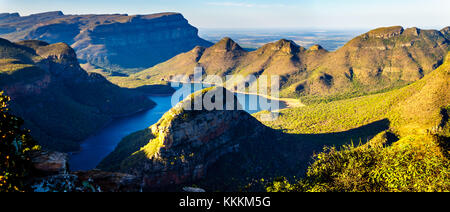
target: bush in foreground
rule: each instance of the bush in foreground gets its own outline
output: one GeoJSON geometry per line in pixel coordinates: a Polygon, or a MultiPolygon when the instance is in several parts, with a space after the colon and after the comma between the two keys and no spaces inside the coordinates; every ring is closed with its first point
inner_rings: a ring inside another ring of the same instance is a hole
{"type": "Polygon", "coordinates": [[[26,191],[27,189],[23,182],[24,178],[28,175],[31,169],[31,163],[28,154],[31,151],[40,149],[39,148],[32,139],[28,131],[21,128],[23,124],[23,120],[8,113],[7,104],[9,100],[9,97],[5,96],[0,91],[0,192],[15,192],[26,191]]]}
{"type": "Polygon", "coordinates": [[[417,146],[410,144],[406,144],[402,146],[389,147],[375,146],[365,146],[355,147],[352,145],[345,146],[339,150],[335,148],[325,148],[324,152],[319,154],[314,157],[315,161],[309,168],[305,178],[292,184],[284,178],[277,179],[267,187],[267,191],[272,192],[435,192],[450,191],[450,164],[448,159],[436,153],[434,144],[429,143],[424,146],[417,146]]]}

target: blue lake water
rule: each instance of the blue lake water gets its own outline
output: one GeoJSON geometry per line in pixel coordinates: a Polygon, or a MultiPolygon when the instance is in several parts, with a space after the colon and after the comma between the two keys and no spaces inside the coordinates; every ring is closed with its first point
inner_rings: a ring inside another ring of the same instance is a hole
{"type": "MultiPolygon", "coordinates": [[[[172,108],[172,96],[158,97],[150,96],[149,98],[158,104],[152,109],[126,117],[117,119],[113,121],[104,128],[81,143],[81,151],[72,154],[69,163],[70,169],[74,171],[81,170],[87,170],[94,169],[101,161],[105,157],[114,150],[118,143],[126,136],[137,131],[142,130],[158,122],[159,119],[168,111],[172,108]]],[[[255,113],[262,110],[260,105],[258,99],[266,100],[266,99],[255,95],[243,94],[237,94],[239,102],[243,105],[245,110],[250,113],[255,113]]]]}

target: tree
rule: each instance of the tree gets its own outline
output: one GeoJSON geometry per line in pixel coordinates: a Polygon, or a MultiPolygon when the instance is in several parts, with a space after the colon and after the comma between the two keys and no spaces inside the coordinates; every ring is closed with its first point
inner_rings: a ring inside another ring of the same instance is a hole
{"type": "Polygon", "coordinates": [[[21,119],[8,113],[7,103],[9,102],[10,98],[3,95],[3,92],[0,92],[0,192],[17,192],[26,191],[27,189],[24,183],[24,179],[30,174],[31,166],[31,161],[29,155],[30,151],[39,150],[39,147],[31,137],[29,131],[22,128],[24,121],[21,119]]]}

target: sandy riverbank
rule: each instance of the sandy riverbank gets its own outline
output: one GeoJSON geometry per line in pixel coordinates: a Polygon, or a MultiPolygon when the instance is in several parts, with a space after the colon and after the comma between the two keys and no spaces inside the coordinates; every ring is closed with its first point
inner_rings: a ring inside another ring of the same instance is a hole
{"type": "MultiPolygon", "coordinates": [[[[277,98],[267,95],[255,93],[245,92],[240,92],[234,91],[234,93],[237,93],[249,95],[256,95],[261,96],[267,99],[282,102],[286,105],[286,108],[293,108],[306,106],[298,99],[288,98],[277,98]]],[[[284,107],[283,109],[285,109],[284,107]]]]}

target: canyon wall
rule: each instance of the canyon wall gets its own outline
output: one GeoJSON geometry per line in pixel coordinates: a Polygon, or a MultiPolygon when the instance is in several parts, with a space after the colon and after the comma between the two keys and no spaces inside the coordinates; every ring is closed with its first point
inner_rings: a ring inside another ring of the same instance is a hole
{"type": "Polygon", "coordinates": [[[93,73],[88,73],[80,67],[75,51],[69,46],[63,43],[50,44],[40,41],[23,41],[15,43],[0,38],[0,90],[12,98],[9,107],[14,115],[21,117],[25,120],[25,127],[31,130],[32,135],[44,148],[62,151],[73,151],[79,149],[79,142],[104,126],[114,118],[138,112],[152,107],[156,104],[148,99],[147,96],[137,91],[118,87],[106,80],[103,76],[93,73]]]}
{"type": "Polygon", "coordinates": [[[0,36],[13,41],[37,39],[51,43],[62,42],[69,44],[76,50],[79,59],[84,63],[89,63],[95,67],[113,70],[147,68],[167,60],[180,53],[188,51],[196,46],[209,46],[213,44],[198,37],[198,29],[189,24],[187,20],[179,13],[164,13],[148,15],[139,15],[129,16],[125,14],[99,15],[65,15],[61,12],[49,12],[22,17],[17,14],[0,14],[0,36]]]}

